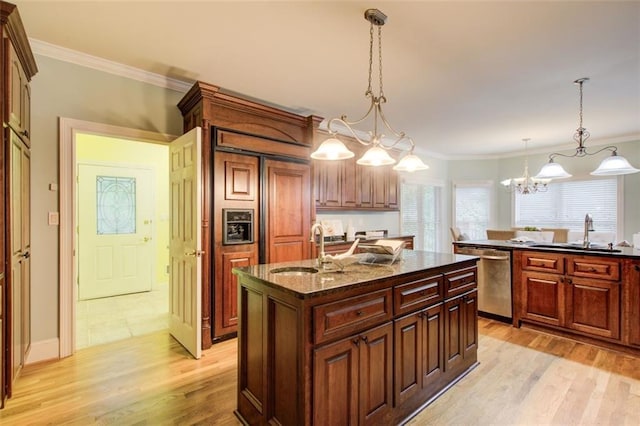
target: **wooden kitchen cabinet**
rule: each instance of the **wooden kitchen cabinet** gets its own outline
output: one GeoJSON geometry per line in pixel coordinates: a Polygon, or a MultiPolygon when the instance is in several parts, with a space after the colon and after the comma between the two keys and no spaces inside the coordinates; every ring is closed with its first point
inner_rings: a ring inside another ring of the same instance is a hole
{"type": "Polygon", "coordinates": [[[392,390],[393,379],[392,372],[392,350],[393,330],[391,321],[382,325],[331,344],[319,348],[314,351],[314,424],[324,425],[361,424],[379,424],[384,417],[393,407],[392,390]]]}
{"type": "Polygon", "coordinates": [[[625,281],[626,287],[625,291],[627,296],[626,299],[627,303],[624,308],[626,313],[627,322],[625,325],[625,332],[627,343],[640,348],[640,260],[627,260],[625,264],[625,281]]]}
{"type": "MultiPolygon", "coordinates": [[[[354,139],[346,136],[340,137],[347,142],[348,148],[355,153],[355,157],[349,159],[336,161],[313,161],[316,208],[320,210],[367,210],[390,211],[399,210],[399,182],[398,173],[389,166],[381,166],[377,167],[356,165],[356,161],[367,149],[354,139]]],[[[316,147],[329,136],[324,132],[319,132],[316,136],[316,147]]]]}
{"type": "Polygon", "coordinates": [[[571,255],[560,253],[542,253],[524,250],[521,254],[521,265],[520,279],[522,312],[521,319],[571,330],[589,336],[616,340],[620,340],[621,310],[621,269],[619,260],[594,256],[571,255]]]}
{"type": "MultiPolygon", "coordinates": [[[[230,272],[233,267],[283,259],[302,259],[310,257],[309,229],[314,205],[309,157],[317,128],[323,118],[315,116],[301,116],[225,92],[218,87],[198,80],[177,104],[183,116],[183,128],[186,132],[197,126],[202,127],[202,225],[202,346],[205,350],[214,342],[235,336],[236,330],[236,279],[230,272]],[[253,209],[253,241],[240,244],[224,244],[222,209],[253,209]]],[[[332,200],[335,196],[324,191],[323,195],[332,200]]],[[[326,190],[333,190],[336,185],[327,185],[326,190]]]]}
{"type": "Polygon", "coordinates": [[[477,290],[474,290],[446,301],[444,307],[445,328],[444,357],[444,362],[445,372],[447,376],[456,376],[474,363],[477,357],[478,338],[477,319],[477,290]]]}

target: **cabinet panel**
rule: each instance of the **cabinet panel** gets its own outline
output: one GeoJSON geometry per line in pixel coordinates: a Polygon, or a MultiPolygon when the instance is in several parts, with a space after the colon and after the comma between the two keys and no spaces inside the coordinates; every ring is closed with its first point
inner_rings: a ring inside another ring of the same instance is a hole
{"type": "Polygon", "coordinates": [[[357,344],[359,337],[352,339],[347,339],[314,350],[314,371],[313,375],[314,385],[313,400],[314,412],[313,417],[315,425],[358,425],[358,397],[359,369],[358,360],[359,356],[357,344]]]}
{"type": "Polygon", "coordinates": [[[463,346],[462,348],[463,326],[462,300],[461,297],[445,302],[445,334],[446,338],[444,347],[445,351],[445,370],[450,371],[461,367],[463,360],[463,346]]]}
{"type": "Polygon", "coordinates": [[[616,282],[601,281],[579,278],[571,278],[567,284],[567,326],[572,329],[599,336],[615,339],[620,338],[620,284],[616,282]]]}
{"type": "Polygon", "coordinates": [[[230,252],[221,254],[222,261],[220,265],[221,273],[219,277],[216,277],[214,291],[214,332],[216,336],[221,336],[236,331],[237,321],[237,278],[232,272],[233,267],[243,267],[258,264],[256,251],[243,251],[241,252],[230,252]]]}
{"type": "Polygon", "coordinates": [[[417,312],[403,317],[394,321],[395,337],[395,388],[394,392],[396,404],[400,404],[420,391],[421,385],[422,335],[422,312],[417,312]]]}
{"type": "Polygon", "coordinates": [[[436,276],[427,277],[394,287],[394,315],[400,315],[442,301],[443,297],[443,278],[441,274],[436,276]]]}
{"type": "Polygon", "coordinates": [[[474,288],[477,286],[477,267],[471,267],[444,274],[445,297],[451,297],[455,295],[461,294],[474,288]]]}
{"type": "Polygon", "coordinates": [[[627,312],[628,318],[627,324],[628,330],[629,342],[631,345],[640,346],[640,261],[631,261],[629,260],[627,264],[626,282],[627,290],[629,296],[627,312]]]}
{"type": "Polygon", "coordinates": [[[462,308],[464,309],[464,321],[463,328],[464,332],[463,337],[463,347],[465,360],[476,354],[478,346],[477,307],[477,291],[474,291],[463,296],[462,308]]]}
{"type": "Polygon", "coordinates": [[[439,304],[426,310],[422,316],[423,320],[422,335],[422,386],[425,388],[435,389],[440,383],[440,378],[443,374],[445,369],[444,362],[444,355],[445,351],[444,346],[444,332],[445,322],[443,305],[439,304]]]}
{"type": "Polygon", "coordinates": [[[564,272],[564,257],[560,254],[529,252],[524,252],[521,254],[522,258],[522,269],[533,271],[545,272],[563,274],[564,272]]]}
{"type": "Polygon", "coordinates": [[[358,207],[363,208],[374,208],[373,195],[373,173],[374,171],[372,167],[358,166],[357,173],[358,177],[356,181],[357,203],[358,207]]]}
{"type": "Polygon", "coordinates": [[[302,164],[271,160],[264,160],[267,178],[266,210],[268,213],[266,235],[266,255],[265,263],[275,263],[293,260],[307,259],[311,257],[309,239],[311,199],[310,167],[306,164],[302,164]],[[288,250],[296,247],[292,252],[288,250]],[[287,248],[282,250],[283,245],[287,248]]]}
{"type": "Polygon", "coordinates": [[[391,322],[369,331],[361,337],[359,362],[360,366],[359,379],[359,416],[360,424],[379,424],[384,415],[392,409],[393,405],[392,393],[393,377],[392,365],[393,357],[393,332],[391,322]]]}
{"type": "Polygon", "coordinates": [[[532,272],[522,272],[522,278],[524,310],[523,317],[552,325],[560,325],[564,323],[564,297],[562,277],[557,275],[532,272]]]}
{"type": "Polygon", "coordinates": [[[356,157],[352,157],[354,158],[343,160],[342,176],[340,184],[341,196],[341,207],[353,208],[358,206],[357,185],[357,170],[363,167],[356,165],[356,157]]]}
{"type": "Polygon", "coordinates": [[[257,173],[257,162],[243,162],[225,161],[225,200],[239,200],[252,201],[256,199],[257,193],[257,184],[258,180],[257,173]]]}
{"type": "Polygon", "coordinates": [[[385,289],[379,291],[349,298],[326,304],[319,305],[313,308],[314,326],[314,342],[319,343],[335,338],[339,338],[352,334],[372,325],[390,320],[392,316],[392,289],[385,289]]]}
{"type": "Polygon", "coordinates": [[[592,278],[615,281],[620,281],[620,262],[617,260],[611,260],[599,258],[587,257],[576,257],[572,256],[567,258],[567,274],[579,277],[592,278]]]}

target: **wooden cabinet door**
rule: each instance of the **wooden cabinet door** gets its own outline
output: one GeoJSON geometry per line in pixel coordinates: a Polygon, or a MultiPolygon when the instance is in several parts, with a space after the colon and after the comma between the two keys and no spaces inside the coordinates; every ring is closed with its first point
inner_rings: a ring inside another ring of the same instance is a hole
{"type": "Polygon", "coordinates": [[[421,376],[422,378],[423,319],[424,311],[412,313],[394,321],[394,338],[395,342],[394,347],[395,363],[394,380],[395,378],[394,394],[396,405],[398,405],[410,398],[421,390],[421,376]]]}
{"type": "Polygon", "coordinates": [[[18,57],[11,43],[6,38],[5,40],[9,53],[9,65],[10,69],[9,82],[9,106],[8,111],[9,115],[8,119],[10,125],[23,140],[28,147],[30,146],[29,138],[30,136],[30,100],[31,96],[29,82],[18,57]]]}
{"type": "Polygon", "coordinates": [[[374,168],[366,166],[357,166],[356,193],[357,191],[357,206],[360,208],[373,208],[374,204],[373,197],[373,186],[374,168]]]}
{"type": "Polygon", "coordinates": [[[359,423],[364,425],[373,424],[380,424],[385,415],[390,412],[393,406],[393,330],[392,323],[388,322],[367,332],[361,336],[359,360],[359,423]]]}
{"type": "Polygon", "coordinates": [[[627,261],[626,284],[628,288],[629,299],[628,304],[628,333],[629,343],[632,345],[640,346],[640,261],[627,261]]]}
{"type": "Polygon", "coordinates": [[[359,357],[360,336],[356,336],[319,348],[314,351],[313,423],[317,425],[358,425],[358,399],[359,367],[358,363],[359,357]]]}
{"type": "Polygon", "coordinates": [[[421,358],[422,364],[421,368],[422,384],[422,388],[427,390],[429,394],[436,391],[440,387],[441,379],[445,369],[444,362],[444,356],[445,352],[444,343],[444,333],[445,327],[444,308],[441,303],[422,312],[421,347],[421,358]]]}
{"type": "Polygon", "coordinates": [[[445,302],[445,327],[444,358],[445,372],[454,372],[462,367],[464,354],[463,343],[464,326],[463,317],[463,308],[462,297],[457,297],[445,302]]]}
{"type": "Polygon", "coordinates": [[[398,173],[392,169],[389,170],[388,178],[386,184],[386,196],[387,200],[386,202],[386,206],[391,209],[399,209],[399,190],[400,192],[399,184],[399,180],[398,173]]]}
{"type": "Polygon", "coordinates": [[[317,173],[318,201],[316,205],[318,207],[323,207],[327,208],[332,207],[341,207],[342,201],[342,191],[341,187],[343,167],[342,161],[316,161],[315,165],[317,173]]]}
{"type": "Polygon", "coordinates": [[[615,339],[620,339],[620,282],[573,277],[568,277],[566,281],[566,326],[572,329],[597,336],[615,339]]]}
{"type": "Polygon", "coordinates": [[[389,167],[385,166],[374,167],[373,174],[373,207],[377,209],[384,209],[388,206],[387,191],[387,184],[389,177],[389,167]]]}
{"type": "Polygon", "coordinates": [[[340,187],[341,191],[341,206],[344,208],[356,208],[358,203],[357,190],[357,169],[363,167],[356,164],[356,158],[355,157],[341,161],[343,164],[340,187]]]}
{"type": "Polygon", "coordinates": [[[311,198],[310,165],[266,159],[265,164],[267,180],[266,211],[267,218],[265,263],[274,263],[306,259],[310,258],[311,248],[309,241],[311,198]]]}
{"type": "Polygon", "coordinates": [[[523,318],[547,324],[555,325],[559,326],[564,324],[565,301],[564,282],[564,276],[553,274],[524,271],[521,273],[522,281],[522,300],[524,309],[523,318]]]}
{"type": "Polygon", "coordinates": [[[463,345],[464,357],[467,362],[471,358],[476,356],[478,345],[477,309],[478,300],[477,295],[477,291],[473,291],[473,292],[466,294],[462,297],[462,307],[464,312],[463,319],[463,345]]]}
{"type": "Polygon", "coordinates": [[[249,251],[231,252],[222,253],[216,256],[216,260],[220,259],[220,263],[216,265],[216,274],[214,284],[214,337],[220,337],[237,331],[237,324],[238,320],[237,313],[237,278],[232,272],[233,267],[242,267],[254,265],[258,263],[258,254],[254,247],[248,245],[249,251]]]}

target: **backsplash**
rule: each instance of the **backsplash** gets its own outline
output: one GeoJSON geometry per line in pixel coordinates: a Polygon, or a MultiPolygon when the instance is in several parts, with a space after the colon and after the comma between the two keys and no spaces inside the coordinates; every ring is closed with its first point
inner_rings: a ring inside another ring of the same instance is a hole
{"type": "Polygon", "coordinates": [[[345,231],[351,222],[356,232],[371,230],[379,230],[383,229],[388,230],[388,235],[394,236],[400,234],[400,215],[398,211],[386,212],[378,212],[374,213],[353,211],[355,212],[325,213],[316,215],[316,220],[342,220],[343,228],[345,231]]]}

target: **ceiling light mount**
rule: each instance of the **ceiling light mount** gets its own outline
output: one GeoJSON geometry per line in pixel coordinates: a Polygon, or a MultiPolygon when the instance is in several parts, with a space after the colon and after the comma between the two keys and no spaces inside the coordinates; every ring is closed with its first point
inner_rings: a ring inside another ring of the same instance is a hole
{"type": "Polygon", "coordinates": [[[337,137],[339,133],[332,127],[338,125],[346,129],[360,144],[370,147],[361,158],[357,160],[357,164],[371,166],[389,165],[397,162],[387,152],[393,149],[400,150],[400,144],[408,145],[407,154],[393,168],[398,171],[408,171],[423,170],[429,168],[413,152],[415,145],[414,141],[403,132],[396,131],[389,123],[383,114],[382,105],[388,101],[383,91],[382,68],[382,26],[386,23],[387,16],[377,9],[369,9],[364,12],[364,17],[370,24],[368,84],[365,95],[369,100],[369,107],[366,113],[359,119],[352,121],[348,120],[346,115],[330,119],[327,126],[330,137],[321,144],[311,155],[311,159],[324,160],[340,160],[354,157],[354,153],[347,148],[337,137]],[[373,93],[372,85],[375,27],[377,27],[378,80],[379,86],[377,95],[373,93]],[[363,139],[352,126],[360,124],[367,119],[373,114],[373,130],[368,132],[368,138],[363,139]],[[383,143],[386,136],[379,131],[379,121],[395,139],[390,143],[383,143]]]}
{"type": "Polygon", "coordinates": [[[640,169],[633,168],[625,158],[617,154],[617,147],[613,146],[607,146],[590,153],[585,145],[585,141],[590,137],[590,133],[583,127],[583,84],[591,79],[584,77],[574,81],[575,84],[579,86],[579,125],[573,137],[578,144],[574,153],[569,155],[560,153],[553,153],[549,155],[549,162],[543,166],[539,173],[534,177],[540,179],[554,179],[571,177],[572,175],[565,171],[563,167],[559,164],[554,162],[554,158],[559,157],[571,158],[575,157],[579,158],[591,155],[595,155],[604,151],[610,151],[611,155],[603,160],[597,169],[590,173],[592,175],[601,176],[629,174],[639,172],[640,169]]]}

